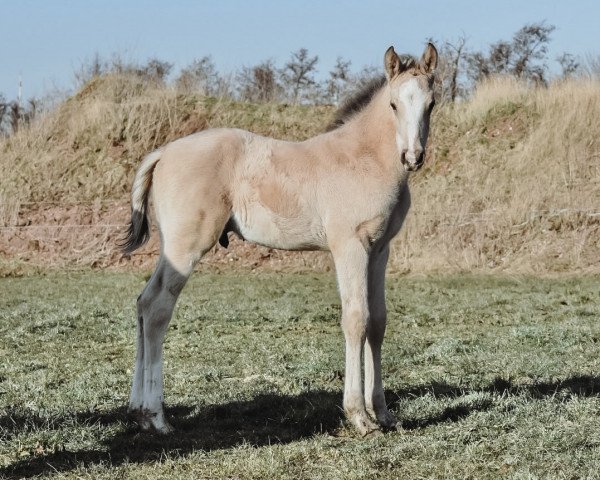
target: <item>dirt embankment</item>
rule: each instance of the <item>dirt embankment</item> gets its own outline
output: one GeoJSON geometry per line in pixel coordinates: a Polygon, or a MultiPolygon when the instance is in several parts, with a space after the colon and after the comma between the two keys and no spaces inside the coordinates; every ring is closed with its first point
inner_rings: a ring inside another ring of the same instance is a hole
{"type": "MultiPolygon", "coordinates": [[[[499,79],[480,85],[470,100],[435,108],[425,167],[411,178],[412,207],[405,224],[391,251],[390,269],[397,272],[492,272],[537,274],[600,273],[600,121],[600,80],[574,79],[536,88],[508,79],[499,79]]],[[[300,140],[319,134],[331,116],[332,108],[302,105],[254,104],[204,97],[167,88],[141,84],[139,79],[120,76],[96,77],[89,85],[17,134],[0,140],[0,274],[11,275],[49,268],[151,268],[158,252],[157,237],[129,259],[123,258],[116,245],[129,219],[128,197],[133,176],[141,158],[159,145],[196,130],[217,127],[238,127],[276,138],[300,140]]],[[[331,269],[329,254],[274,251],[233,240],[229,249],[216,247],[203,261],[214,268],[331,269]]]]}
{"type": "MultiPolygon", "coordinates": [[[[70,205],[38,204],[21,208],[11,226],[0,227],[0,275],[26,274],[35,271],[55,268],[66,269],[89,268],[134,269],[151,270],[155,264],[159,253],[158,234],[153,226],[150,242],[130,256],[123,256],[118,245],[124,235],[130,214],[130,207],[127,201],[111,203],[77,204],[70,205]]],[[[276,270],[328,270],[332,267],[329,255],[322,252],[286,252],[267,248],[241,241],[230,233],[230,243],[227,249],[217,245],[202,259],[202,264],[213,269],[233,269],[238,268],[251,269],[260,267],[276,270]]]]}

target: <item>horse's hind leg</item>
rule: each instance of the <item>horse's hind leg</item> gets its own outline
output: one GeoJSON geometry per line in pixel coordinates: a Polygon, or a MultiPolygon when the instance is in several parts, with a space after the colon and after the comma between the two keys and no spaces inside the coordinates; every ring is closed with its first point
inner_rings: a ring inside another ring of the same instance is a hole
{"type": "Polygon", "coordinates": [[[177,299],[192,271],[195,264],[216,242],[226,221],[226,212],[220,217],[209,221],[201,216],[184,226],[179,222],[176,226],[172,223],[165,228],[162,236],[163,242],[161,255],[156,269],[138,300],[138,351],[130,401],[130,410],[137,414],[140,425],[143,429],[154,429],[160,433],[169,433],[172,429],[165,418],[163,407],[163,342],[177,299]]]}
{"type": "Polygon", "coordinates": [[[139,296],[137,302],[137,332],[136,355],[133,382],[130,397],[128,411],[133,414],[141,412],[143,400],[143,384],[144,376],[143,372],[144,346],[143,319],[140,305],[143,292],[139,296]]]}
{"type": "MultiPolygon", "coordinates": [[[[152,309],[154,301],[160,301],[159,297],[161,294],[162,286],[170,283],[171,281],[176,284],[185,284],[186,276],[180,274],[170,266],[168,261],[162,255],[154,272],[143,290],[138,297],[137,302],[137,341],[135,367],[128,411],[140,417],[140,421],[144,400],[144,372],[145,366],[144,362],[145,354],[145,323],[154,316],[152,309]],[[182,278],[178,281],[178,275],[182,278]],[[169,273],[172,269],[173,273],[169,273]]],[[[142,427],[150,428],[149,424],[142,427]]]]}
{"type": "Polygon", "coordinates": [[[162,373],[163,359],[163,340],[179,294],[183,288],[192,269],[181,271],[175,268],[165,255],[161,255],[157,268],[138,299],[137,305],[138,311],[138,341],[135,372],[130,400],[129,409],[137,415],[140,426],[144,429],[153,428],[161,433],[169,433],[171,429],[164,416],[163,405],[163,377],[162,373]]]}

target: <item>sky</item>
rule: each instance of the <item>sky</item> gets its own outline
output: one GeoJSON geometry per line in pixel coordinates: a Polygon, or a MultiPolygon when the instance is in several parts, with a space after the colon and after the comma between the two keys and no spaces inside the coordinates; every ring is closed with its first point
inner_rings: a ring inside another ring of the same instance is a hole
{"type": "Polygon", "coordinates": [[[210,1],[174,0],[0,0],[0,93],[9,99],[16,98],[20,76],[23,83],[23,98],[39,97],[57,90],[66,90],[74,87],[74,72],[97,53],[106,58],[116,54],[127,60],[140,62],[155,57],[174,63],[176,71],[194,60],[209,54],[222,74],[269,59],[282,66],[292,52],[302,47],[319,56],[319,75],[325,76],[339,55],[351,61],[354,72],[366,65],[379,65],[388,46],[393,45],[398,52],[420,55],[428,38],[453,41],[464,34],[469,50],[481,50],[497,40],[509,39],[523,24],[542,21],[555,26],[549,51],[551,60],[565,51],[580,56],[600,53],[600,0],[504,0],[500,2],[465,0],[344,0],[214,0],[210,1]]]}

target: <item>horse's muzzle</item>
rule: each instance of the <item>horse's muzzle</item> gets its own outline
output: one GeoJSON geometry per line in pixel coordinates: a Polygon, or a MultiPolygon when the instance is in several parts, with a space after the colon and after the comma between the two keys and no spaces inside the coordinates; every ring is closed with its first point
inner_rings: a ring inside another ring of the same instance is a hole
{"type": "Polygon", "coordinates": [[[401,157],[401,161],[406,170],[410,172],[414,172],[418,170],[422,167],[425,158],[425,154],[424,150],[420,150],[415,152],[402,152],[401,157]]]}

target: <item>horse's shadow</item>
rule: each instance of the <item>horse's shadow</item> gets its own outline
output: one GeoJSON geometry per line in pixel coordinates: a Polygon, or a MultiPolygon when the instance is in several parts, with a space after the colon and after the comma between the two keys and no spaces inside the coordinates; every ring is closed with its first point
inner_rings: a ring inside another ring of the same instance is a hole
{"type": "MultiPolygon", "coordinates": [[[[122,425],[119,433],[103,441],[99,449],[70,451],[60,450],[23,459],[0,469],[0,478],[27,478],[46,473],[68,471],[78,467],[106,463],[114,464],[151,462],[168,455],[182,456],[198,450],[208,451],[231,448],[245,443],[257,446],[290,443],[322,433],[334,435],[340,430],[343,420],[341,393],[317,390],[294,396],[271,394],[263,394],[246,401],[236,401],[225,404],[200,407],[178,405],[167,408],[167,414],[176,429],[175,434],[164,436],[140,433],[136,425],[129,420],[124,407],[98,413],[82,412],[46,417],[20,411],[10,411],[0,417],[0,428],[6,440],[27,429],[62,429],[74,424],[111,426],[122,425]]],[[[600,376],[574,376],[564,380],[526,385],[515,385],[512,381],[498,379],[482,389],[470,389],[439,382],[408,389],[385,392],[393,410],[399,402],[430,393],[437,398],[459,398],[465,395],[478,392],[517,394],[523,392],[534,398],[550,397],[560,390],[563,394],[578,396],[596,396],[600,394],[600,376]]],[[[474,412],[491,408],[492,401],[472,404],[460,404],[448,407],[436,414],[418,419],[404,418],[402,424],[405,430],[418,429],[445,422],[457,422],[474,412]]]]}
{"type": "Polygon", "coordinates": [[[78,412],[46,417],[23,411],[9,412],[0,418],[0,430],[7,439],[21,432],[29,430],[67,429],[73,425],[100,425],[106,427],[106,431],[119,430],[116,434],[101,442],[99,448],[89,449],[55,451],[48,454],[33,455],[0,469],[0,478],[27,478],[46,473],[69,471],[82,466],[86,467],[103,463],[114,465],[151,462],[167,456],[184,456],[194,451],[208,451],[231,448],[243,444],[261,446],[271,444],[286,444],[320,433],[334,432],[339,428],[344,416],[340,410],[341,394],[324,391],[313,391],[294,396],[271,394],[263,394],[246,401],[233,401],[225,404],[202,406],[178,405],[166,407],[166,414],[175,429],[175,433],[165,436],[140,432],[138,426],[128,417],[125,406],[100,413],[78,412]]]}

